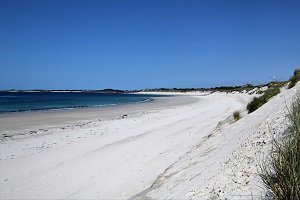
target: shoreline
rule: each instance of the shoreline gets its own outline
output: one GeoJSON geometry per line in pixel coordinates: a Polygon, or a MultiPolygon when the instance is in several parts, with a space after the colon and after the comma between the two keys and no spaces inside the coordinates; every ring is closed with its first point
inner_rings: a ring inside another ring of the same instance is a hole
{"type": "Polygon", "coordinates": [[[190,96],[186,97],[178,96],[166,96],[164,97],[150,97],[153,99],[150,101],[136,103],[122,104],[112,106],[100,107],[92,107],[73,109],[47,110],[43,110],[31,112],[14,112],[4,113],[0,114],[0,128],[1,126],[0,136],[3,140],[3,134],[6,134],[6,137],[10,136],[14,136],[13,132],[17,132],[35,129],[44,129],[74,125],[84,121],[97,121],[110,120],[118,118],[125,116],[133,115],[151,110],[163,109],[181,105],[187,105],[195,102],[199,100],[190,96]],[[14,123],[17,121],[19,123],[14,123]]]}

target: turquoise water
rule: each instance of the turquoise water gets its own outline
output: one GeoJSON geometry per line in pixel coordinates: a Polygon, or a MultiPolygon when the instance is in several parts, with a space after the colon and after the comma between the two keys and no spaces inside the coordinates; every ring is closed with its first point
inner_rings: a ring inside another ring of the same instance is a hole
{"type": "Polygon", "coordinates": [[[101,107],[118,105],[125,104],[146,102],[152,100],[153,95],[129,94],[103,94],[99,93],[77,92],[0,92],[0,113],[12,112],[33,111],[45,110],[62,109],[70,109],[92,107],[101,107]]]}

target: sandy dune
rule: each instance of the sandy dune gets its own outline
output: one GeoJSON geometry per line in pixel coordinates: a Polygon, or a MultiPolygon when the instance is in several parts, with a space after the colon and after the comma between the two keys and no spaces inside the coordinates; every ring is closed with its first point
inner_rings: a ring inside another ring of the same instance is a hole
{"type": "Polygon", "coordinates": [[[0,118],[1,127],[5,123],[5,129],[1,131],[0,158],[0,199],[10,198],[61,199],[69,198],[96,199],[155,199],[184,198],[197,199],[212,196],[234,196],[232,192],[237,191],[241,193],[251,189],[251,184],[255,182],[256,175],[244,176],[242,169],[249,167],[253,172],[255,164],[253,157],[255,151],[265,147],[257,148],[248,146],[254,143],[265,139],[267,144],[268,138],[259,137],[261,130],[265,129],[267,121],[283,124],[284,118],[284,102],[289,101],[296,95],[299,85],[293,89],[283,92],[257,111],[244,117],[240,121],[233,123],[231,117],[232,113],[237,110],[245,111],[245,106],[252,96],[245,93],[237,93],[233,94],[217,93],[206,95],[199,93],[193,93],[187,94],[180,98],[170,97],[154,104],[148,103],[136,105],[115,111],[107,109],[103,115],[103,111],[77,111],[72,114],[64,114],[50,113],[54,123],[49,124],[45,116],[33,124],[23,122],[18,127],[18,120],[23,120],[37,116],[33,114],[22,116],[7,116],[0,118]],[[232,176],[237,178],[232,184],[232,176]],[[59,122],[54,121],[57,115],[59,122]],[[232,166],[241,164],[238,168],[232,166]],[[74,114],[79,117],[73,118],[74,114]]]}

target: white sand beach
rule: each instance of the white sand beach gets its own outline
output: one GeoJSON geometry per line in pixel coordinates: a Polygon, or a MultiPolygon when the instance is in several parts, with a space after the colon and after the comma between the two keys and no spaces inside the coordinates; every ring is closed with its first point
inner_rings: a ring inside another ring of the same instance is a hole
{"type": "Polygon", "coordinates": [[[270,144],[274,131],[279,132],[283,131],[287,125],[286,118],[286,108],[300,90],[300,84],[289,90],[284,90],[252,114],[247,114],[246,105],[254,96],[247,93],[226,93],[216,92],[211,94],[198,92],[186,93],[172,97],[161,97],[152,102],[99,109],[82,109],[66,111],[51,111],[41,112],[4,114],[0,115],[0,199],[206,199],[211,197],[236,199],[249,198],[248,194],[255,198],[261,195],[264,190],[257,174],[257,163],[263,160],[264,155],[270,148],[270,144]],[[235,111],[241,111],[243,117],[235,123],[231,115],[235,111]]]}

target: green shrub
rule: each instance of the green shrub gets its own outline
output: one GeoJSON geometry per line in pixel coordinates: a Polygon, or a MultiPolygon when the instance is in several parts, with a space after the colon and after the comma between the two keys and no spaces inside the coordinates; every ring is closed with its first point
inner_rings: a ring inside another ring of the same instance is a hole
{"type": "Polygon", "coordinates": [[[299,96],[298,96],[291,108],[290,117],[291,124],[288,130],[288,134],[283,140],[279,141],[274,140],[273,147],[272,151],[267,164],[262,164],[260,167],[261,171],[260,175],[265,185],[274,199],[285,200],[293,200],[300,199],[300,100],[299,96]]]}
{"type": "Polygon", "coordinates": [[[233,117],[235,121],[239,121],[237,120],[241,119],[241,116],[239,111],[235,111],[233,114],[233,117]]]}
{"type": "Polygon", "coordinates": [[[288,89],[289,89],[295,86],[296,84],[300,79],[300,69],[299,68],[295,70],[293,76],[289,79],[290,83],[289,82],[288,89]]]}
{"type": "Polygon", "coordinates": [[[258,97],[254,97],[252,101],[249,103],[248,102],[247,109],[249,113],[250,113],[256,110],[261,106],[264,104],[258,97]]]}
{"type": "Polygon", "coordinates": [[[267,102],[267,100],[273,97],[274,96],[275,96],[280,93],[280,88],[276,87],[275,88],[271,88],[267,89],[262,97],[263,98],[265,98],[265,102],[267,102]]]}
{"type": "Polygon", "coordinates": [[[252,101],[249,103],[248,103],[247,107],[248,113],[250,113],[256,110],[264,104],[271,98],[276,95],[280,93],[280,88],[278,87],[275,87],[267,89],[263,95],[259,97],[254,97],[252,101]]]}

